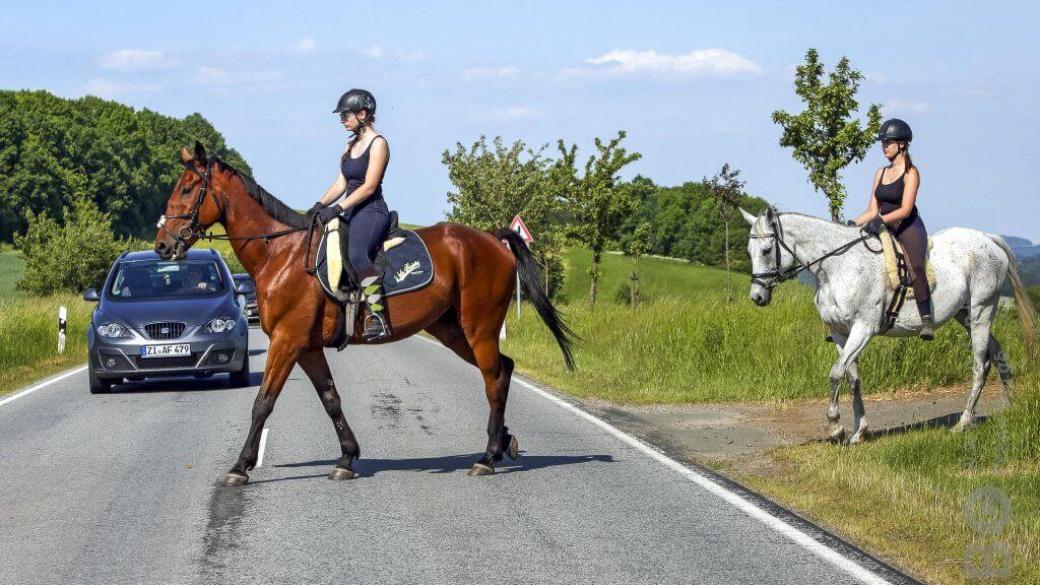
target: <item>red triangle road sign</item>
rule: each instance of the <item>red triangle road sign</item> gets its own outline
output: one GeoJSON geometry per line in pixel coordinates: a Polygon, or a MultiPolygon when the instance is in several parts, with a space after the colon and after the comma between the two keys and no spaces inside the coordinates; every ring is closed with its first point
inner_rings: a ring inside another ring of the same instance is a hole
{"type": "Polygon", "coordinates": [[[510,225],[510,230],[511,230],[519,234],[522,239],[529,245],[534,241],[534,239],[529,229],[519,215],[516,215],[513,219],[510,225]]]}

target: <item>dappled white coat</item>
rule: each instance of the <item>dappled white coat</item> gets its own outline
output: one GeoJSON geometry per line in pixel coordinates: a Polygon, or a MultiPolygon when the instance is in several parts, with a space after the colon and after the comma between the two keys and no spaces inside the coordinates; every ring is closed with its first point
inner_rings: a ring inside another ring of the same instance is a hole
{"type": "MultiPolygon", "coordinates": [[[[953,318],[965,326],[971,336],[974,362],[974,384],[965,409],[955,429],[961,430],[971,423],[978,396],[992,363],[996,361],[1005,386],[1010,382],[1010,374],[999,345],[989,332],[997,311],[1000,291],[1006,278],[1011,277],[1023,326],[1031,346],[1034,342],[1033,325],[1035,318],[1015,269],[1013,253],[999,236],[965,228],[949,228],[930,236],[931,246],[928,262],[934,270],[935,284],[931,296],[936,327],[953,318]]],[[[841,382],[847,374],[853,387],[854,430],[850,441],[858,442],[866,438],[867,427],[860,391],[858,358],[870,338],[879,334],[891,295],[879,239],[872,238],[808,268],[817,281],[815,304],[822,320],[829,327],[840,356],[831,370],[831,400],[828,410],[832,439],[843,440],[846,431],[839,423],[837,400],[841,382]]],[[[757,217],[741,209],[742,214],[752,227],[748,247],[754,274],[766,273],[812,262],[862,236],[861,228],[845,226],[823,219],[796,213],[778,213],[771,209],[757,217]],[[774,225],[779,225],[782,241],[794,254],[781,247],[780,267],[776,266],[774,225]]],[[[894,325],[884,336],[910,336],[919,333],[922,322],[915,303],[905,302],[894,325]]],[[[773,283],[769,277],[760,277],[767,285],[752,283],[750,299],[760,306],[769,305],[773,283]]]]}

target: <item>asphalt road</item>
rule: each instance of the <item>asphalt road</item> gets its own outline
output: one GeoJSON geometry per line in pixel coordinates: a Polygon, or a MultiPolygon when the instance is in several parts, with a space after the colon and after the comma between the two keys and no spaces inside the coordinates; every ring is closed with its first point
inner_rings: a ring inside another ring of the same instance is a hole
{"type": "Polygon", "coordinates": [[[465,475],[485,447],[487,406],[479,373],[440,346],[415,338],[388,346],[328,352],[347,416],[362,446],[358,480],[336,483],[325,478],[339,453],[333,428],[306,377],[298,368],[290,378],[269,421],[263,461],[245,488],[223,488],[219,483],[236,458],[249,424],[249,414],[265,357],[266,337],[252,330],[253,387],[226,389],[223,376],[118,386],[112,395],[90,396],[84,371],[0,406],[0,583],[7,585],[49,583],[578,583],[833,584],[865,582],[854,561],[831,560],[720,497],[630,442],[523,385],[514,384],[506,416],[509,427],[520,440],[522,458],[486,478],[465,475]]]}

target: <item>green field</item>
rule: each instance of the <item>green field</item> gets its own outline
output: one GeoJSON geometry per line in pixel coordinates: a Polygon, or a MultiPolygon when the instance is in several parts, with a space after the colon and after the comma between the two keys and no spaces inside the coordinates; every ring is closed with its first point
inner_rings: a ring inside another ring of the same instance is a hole
{"type": "MultiPolygon", "coordinates": [[[[837,355],[834,346],[824,341],[825,331],[812,302],[813,289],[791,282],[778,288],[771,305],[760,309],[747,299],[749,283],[746,275],[734,275],[734,303],[725,303],[725,271],[652,258],[640,260],[641,286],[651,301],[634,309],[614,301],[614,295],[603,294],[594,309],[587,304],[586,250],[569,251],[567,281],[562,296],[565,300],[580,299],[558,305],[582,341],[576,344],[577,372],[567,372],[552,336],[528,306],[518,319],[513,310],[509,313],[504,351],[516,358],[519,371],[574,395],[630,403],[684,403],[733,400],[775,400],[824,397],[828,391],[827,374],[837,355]]],[[[880,338],[873,340],[861,359],[864,391],[870,393],[910,388],[925,389],[970,380],[971,368],[967,334],[958,323],[942,327],[934,341],[880,338]]],[[[1002,311],[994,330],[1017,371],[1024,367],[1024,341],[1012,312],[1002,311]]],[[[608,255],[603,262],[603,293],[624,287],[632,259],[608,255]]]]}

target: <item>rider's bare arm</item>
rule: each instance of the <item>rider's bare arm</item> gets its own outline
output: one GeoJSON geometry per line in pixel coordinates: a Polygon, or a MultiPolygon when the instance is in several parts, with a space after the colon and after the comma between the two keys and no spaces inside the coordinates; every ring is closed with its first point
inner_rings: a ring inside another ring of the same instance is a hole
{"type": "Polygon", "coordinates": [[[867,210],[856,217],[852,220],[857,226],[861,226],[871,219],[878,215],[878,206],[875,194],[877,186],[880,181],[883,172],[880,168],[875,174],[874,180],[870,192],[867,210]]]}
{"type": "Polygon", "coordinates": [[[916,201],[916,197],[919,185],[920,178],[916,166],[905,172],[904,181],[904,189],[901,206],[900,208],[886,215],[882,215],[882,220],[887,224],[892,224],[901,221],[911,214],[916,201]]]}
{"type": "Polygon", "coordinates": [[[388,162],[388,147],[386,141],[377,135],[373,140],[369,150],[369,161],[364,183],[352,192],[340,205],[344,209],[348,209],[360,203],[372,195],[381,182],[388,162]]]}
{"type": "MultiPolygon", "coordinates": [[[[340,169],[335,180],[332,184],[320,198],[318,201],[324,205],[328,205],[343,195],[347,188],[347,182],[340,169]]],[[[349,148],[343,153],[346,155],[349,148]]]]}

